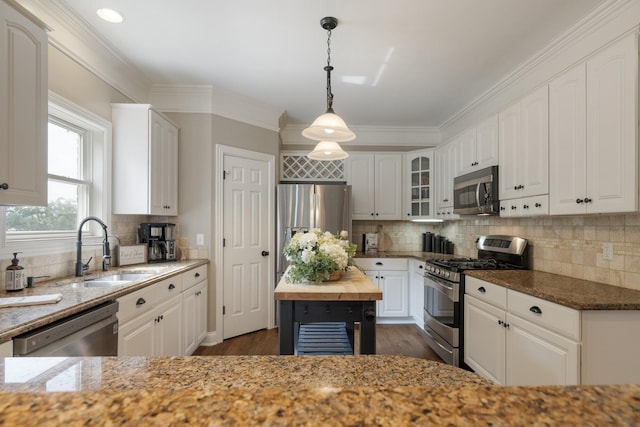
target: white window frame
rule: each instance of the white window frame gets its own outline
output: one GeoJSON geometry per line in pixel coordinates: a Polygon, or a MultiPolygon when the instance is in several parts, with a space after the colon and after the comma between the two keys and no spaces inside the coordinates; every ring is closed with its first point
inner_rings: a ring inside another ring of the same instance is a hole
{"type": "MultiPolygon", "coordinates": [[[[90,153],[92,161],[88,164],[92,168],[93,182],[91,193],[91,201],[87,214],[99,217],[109,226],[111,222],[111,204],[112,126],[110,122],[60,96],[49,90],[48,98],[49,114],[77,126],[88,130],[87,136],[90,140],[90,153]]],[[[25,233],[22,237],[18,234],[14,237],[7,237],[5,219],[5,208],[0,208],[0,256],[4,258],[14,252],[22,252],[24,256],[33,256],[62,253],[74,251],[78,232],[52,233],[25,233]]],[[[90,222],[87,229],[83,232],[83,242],[100,242],[103,237],[103,232],[97,225],[90,222]]]]}

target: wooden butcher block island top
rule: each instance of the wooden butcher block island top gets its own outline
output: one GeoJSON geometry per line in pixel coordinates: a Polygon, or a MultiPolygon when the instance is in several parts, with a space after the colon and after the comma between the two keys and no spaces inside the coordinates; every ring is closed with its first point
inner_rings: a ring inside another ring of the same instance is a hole
{"type": "Polygon", "coordinates": [[[278,284],[274,292],[274,300],[322,301],[371,301],[382,300],[382,292],[368,279],[364,273],[352,265],[340,280],[331,282],[324,282],[320,284],[310,283],[287,283],[285,279],[286,273],[278,284]]]}

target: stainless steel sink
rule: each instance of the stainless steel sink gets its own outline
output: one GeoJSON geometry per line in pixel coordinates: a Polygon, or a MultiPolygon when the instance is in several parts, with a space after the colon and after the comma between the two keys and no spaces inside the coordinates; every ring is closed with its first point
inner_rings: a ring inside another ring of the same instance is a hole
{"type": "Polygon", "coordinates": [[[125,285],[133,282],[130,280],[91,280],[89,281],[81,282],[83,285],[83,287],[91,288],[92,287],[109,287],[114,286],[125,285]]]}
{"type": "Polygon", "coordinates": [[[151,277],[154,274],[148,273],[122,273],[116,274],[89,279],[79,282],[75,282],[70,285],[75,288],[79,288],[83,287],[87,288],[100,287],[109,287],[125,285],[151,277]]]}
{"type": "Polygon", "coordinates": [[[120,274],[115,274],[106,276],[98,277],[94,279],[88,279],[87,281],[98,281],[102,282],[115,281],[120,281],[131,282],[140,280],[148,278],[154,275],[150,273],[122,273],[120,274]]]}

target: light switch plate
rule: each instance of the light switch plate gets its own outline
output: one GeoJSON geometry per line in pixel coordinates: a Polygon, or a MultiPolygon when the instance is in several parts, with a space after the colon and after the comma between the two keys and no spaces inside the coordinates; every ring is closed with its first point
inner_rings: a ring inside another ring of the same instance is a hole
{"type": "Polygon", "coordinates": [[[197,234],[196,237],[196,243],[199,247],[200,246],[204,245],[204,235],[202,234],[197,234]]]}
{"type": "Polygon", "coordinates": [[[613,260],[613,243],[603,243],[603,251],[602,255],[604,260],[613,260]]]}

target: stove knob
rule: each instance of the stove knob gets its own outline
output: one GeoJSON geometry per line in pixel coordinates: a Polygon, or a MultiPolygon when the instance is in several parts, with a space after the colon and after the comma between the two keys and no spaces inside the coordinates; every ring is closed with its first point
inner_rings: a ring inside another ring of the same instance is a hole
{"type": "Polygon", "coordinates": [[[446,278],[449,278],[451,274],[448,270],[445,275],[446,278]]]}
{"type": "Polygon", "coordinates": [[[435,272],[438,276],[441,272],[440,268],[436,268],[435,271],[435,272]]]}

